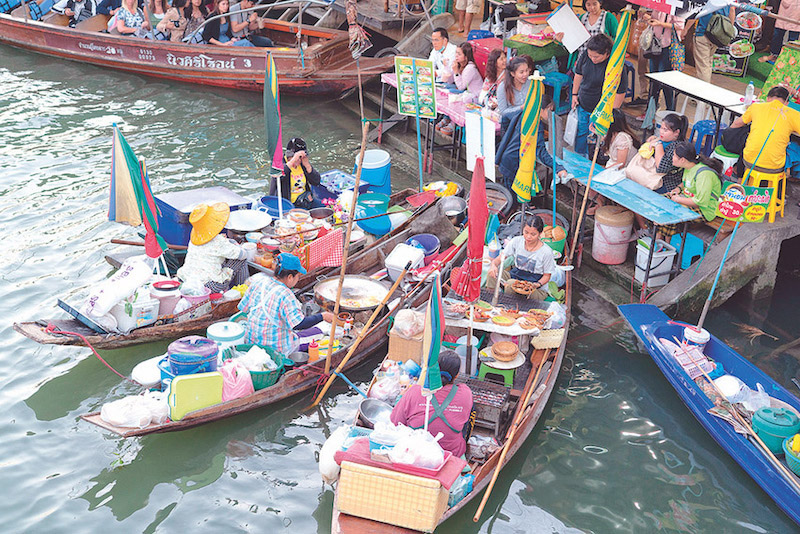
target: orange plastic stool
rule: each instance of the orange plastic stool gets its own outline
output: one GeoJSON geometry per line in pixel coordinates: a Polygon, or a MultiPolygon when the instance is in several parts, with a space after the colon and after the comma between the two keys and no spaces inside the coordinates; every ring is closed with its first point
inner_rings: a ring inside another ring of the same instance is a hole
{"type": "Polygon", "coordinates": [[[767,209],[769,223],[773,223],[778,212],[782,218],[784,215],[786,180],[786,176],[785,172],[777,174],[765,173],[753,170],[749,176],[747,185],[757,187],[768,187],[773,188],[772,198],[767,209]]]}

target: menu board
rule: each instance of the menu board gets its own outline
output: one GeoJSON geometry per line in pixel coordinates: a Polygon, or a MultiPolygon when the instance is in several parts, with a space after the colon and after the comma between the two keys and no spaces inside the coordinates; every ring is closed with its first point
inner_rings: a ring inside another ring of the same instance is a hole
{"type": "Polygon", "coordinates": [[[432,61],[408,57],[395,57],[395,69],[397,76],[398,109],[400,114],[432,119],[436,118],[434,69],[432,61]]]}
{"type": "Polygon", "coordinates": [[[761,29],[762,21],[759,16],[748,12],[743,12],[736,16],[734,25],[737,33],[732,42],[727,46],[718,48],[712,59],[712,72],[741,77],[746,73],[750,57],[755,52],[754,39],[757,30],[761,29]]]}
{"type": "Polygon", "coordinates": [[[763,222],[773,193],[772,188],[761,188],[743,185],[736,183],[725,181],[723,187],[723,191],[719,198],[716,215],[732,221],[741,222],[763,222]]]}

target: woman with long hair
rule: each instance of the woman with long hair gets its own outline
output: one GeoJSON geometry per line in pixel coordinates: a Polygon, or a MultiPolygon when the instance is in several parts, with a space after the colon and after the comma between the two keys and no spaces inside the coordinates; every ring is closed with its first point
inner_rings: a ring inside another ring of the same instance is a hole
{"type": "Polygon", "coordinates": [[[234,36],[232,31],[230,17],[226,16],[215,18],[219,15],[227,15],[230,7],[230,0],[215,0],[214,5],[214,9],[209,16],[209,20],[203,30],[203,40],[209,44],[225,46],[254,47],[253,43],[244,38],[239,38],[234,36]]]}
{"type": "MultiPolygon", "coordinates": [[[[628,124],[624,113],[618,109],[613,109],[613,121],[600,146],[600,152],[609,156],[605,167],[623,169],[630,163],[640,145],[636,139],[636,135],[628,124]]],[[[605,198],[593,191],[589,198],[593,203],[586,211],[586,215],[594,215],[597,207],[605,205],[605,198]]]]}
{"type": "Polygon", "coordinates": [[[504,80],[507,63],[506,55],[503,49],[494,49],[489,54],[486,65],[485,74],[486,74],[481,92],[479,96],[479,104],[490,109],[497,109],[497,93],[498,85],[504,80]]]}
{"type": "Polygon", "coordinates": [[[142,10],[138,8],[136,0],[122,0],[122,5],[116,16],[116,29],[120,34],[145,38],[152,38],[150,22],[146,19],[142,10]]]}
{"type": "MultiPolygon", "coordinates": [[[[608,12],[602,9],[602,3],[598,0],[584,0],[584,7],[586,12],[580,15],[579,19],[591,37],[598,34],[604,34],[608,36],[613,40],[616,36],[618,26],[618,22],[614,14],[608,12]]],[[[578,49],[569,56],[567,64],[567,69],[572,70],[577,60],[586,49],[586,43],[583,43],[578,49]]],[[[555,37],[559,41],[563,41],[563,33],[555,34],[555,37]]]]}
{"type": "Polygon", "coordinates": [[[205,21],[209,14],[203,0],[191,0],[184,9],[184,15],[187,20],[184,40],[191,39],[190,43],[202,43],[202,35],[200,32],[194,33],[205,21]]]}
{"type": "Polygon", "coordinates": [[[172,0],[172,7],[168,9],[165,15],[157,25],[157,30],[166,36],[167,39],[173,42],[179,42],[183,39],[187,24],[187,20],[183,13],[188,0],[172,0]]]}
{"type": "Polygon", "coordinates": [[[483,84],[483,80],[477,67],[474,59],[473,48],[467,41],[459,45],[456,50],[455,62],[453,66],[454,80],[455,84],[458,89],[467,91],[472,97],[473,101],[477,101],[483,84]]]}
{"type": "Polygon", "coordinates": [[[502,114],[515,111],[521,108],[523,104],[531,83],[529,79],[531,72],[530,68],[526,59],[522,57],[515,57],[507,64],[505,77],[498,87],[497,92],[498,103],[497,112],[502,114]]]}
{"type": "Polygon", "coordinates": [[[685,141],[677,141],[673,151],[673,165],[683,170],[682,175],[682,184],[668,193],[670,199],[701,214],[707,221],[711,221],[715,218],[717,202],[721,192],[721,182],[718,174],[722,171],[722,162],[697,153],[693,143],[685,141]]]}

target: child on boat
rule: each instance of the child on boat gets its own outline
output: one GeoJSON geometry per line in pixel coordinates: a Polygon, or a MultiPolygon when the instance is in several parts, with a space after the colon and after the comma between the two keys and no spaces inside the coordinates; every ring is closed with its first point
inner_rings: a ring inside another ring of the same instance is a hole
{"type": "MultiPolygon", "coordinates": [[[[283,173],[280,177],[281,183],[281,196],[291,201],[297,208],[309,209],[317,207],[322,207],[322,203],[314,197],[310,186],[320,186],[321,177],[318,171],[314,169],[308,158],[306,141],[298,137],[290,140],[287,145],[284,157],[285,164],[283,173]]],[[[274,179],[270,186],[270,195],[277,195],[277,184],[274,179]]]]}

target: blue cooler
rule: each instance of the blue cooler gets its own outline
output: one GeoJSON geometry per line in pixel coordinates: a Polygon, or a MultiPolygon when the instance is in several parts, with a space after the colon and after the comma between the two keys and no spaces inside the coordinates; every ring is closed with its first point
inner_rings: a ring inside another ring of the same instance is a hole
{"type": "MultiPolygon", "coordinates": [[[[389,153],[380,149],[371,149],[365,151],[362,171],[361,180],[370,184],[369,191],[391,195],[391,158],[389,153]]],[[[353,174],[355,174],[357,169],[359,156],[357,153],[355,160],[355,164],[353,174]]]]}
{"type": "Polygon", "coordinates": [[[250,208],[252,201],[221,186],[187,190],[161,194],[154,196],[157,207],[158,216],[159,233],[169,244],[185,246],[189,243],[191,228],[189,217],[192,211],[197,205],[202,203],[211,204],[219,202],[223,202],[229,205],[232,211],[250,208]]]}

